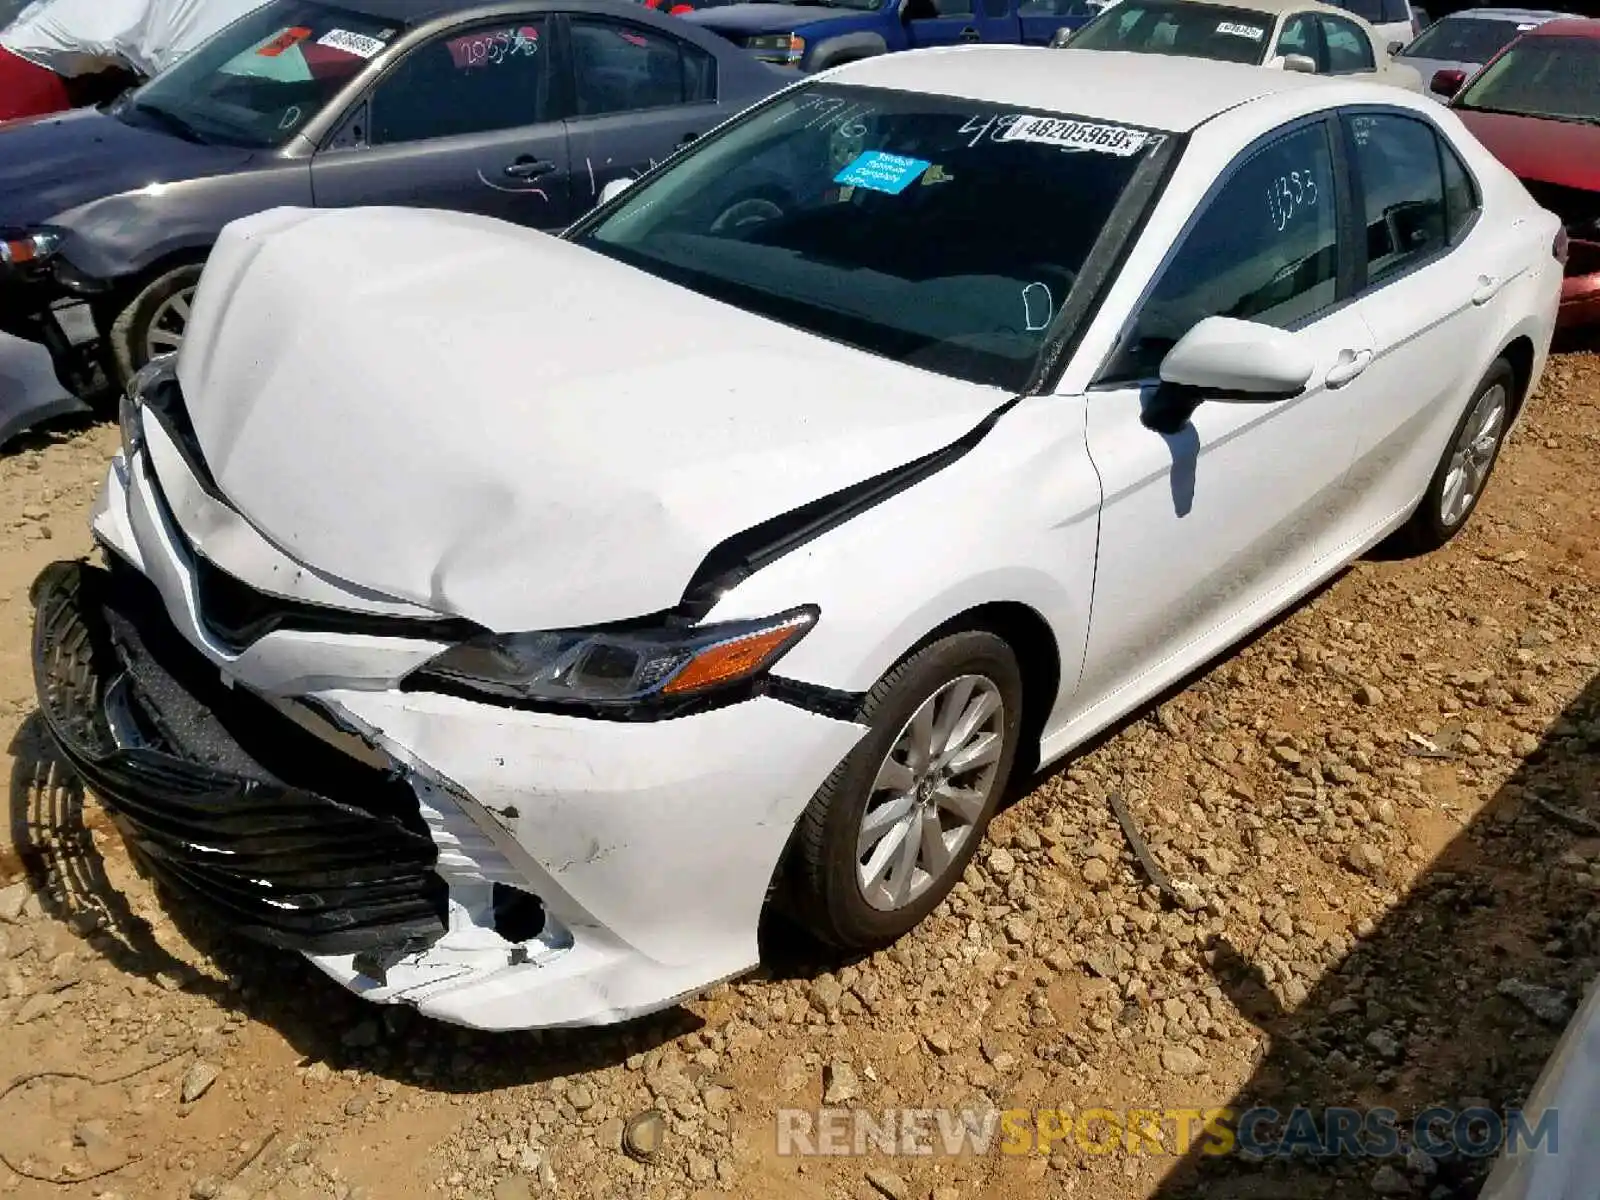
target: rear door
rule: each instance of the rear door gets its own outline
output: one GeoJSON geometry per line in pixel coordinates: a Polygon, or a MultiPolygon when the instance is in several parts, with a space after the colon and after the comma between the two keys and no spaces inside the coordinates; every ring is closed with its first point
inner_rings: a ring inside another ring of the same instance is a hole
{"type": "Polygon", "coordinates": [[[636,178],[719,123],[717,61],[698,46],[658,30],[612,17],[574,13],[567,18],[567,44],[570,50],[572,103],[565,129],[573,167],[573,219],[592,206],[607,183],[618,178],[636,178]]]}
{"type": "Polygon", "coordinates": [[[559,69],[552,48],[552,24],[541,14],[462,25],[417,47],[381,77],[367,98],[354,107],[331,142],[313,158],[312,186],[317,206],[406,205],[475,212],[546,230],[564,227],[572,217],[566,126],[554,117],[552,90],[559,69]]]}
{"type": "Polygon", "coordinates": [[[1527,266],[1526,235],[1509,224],[1479,221],[1479,194],[1468,170],[1433,124],[1417,113],[1373,109],[1347,113],[1342,120],[1365,234],[1355,307],[1372,331],[1375,357],[1368,369],[1354,481],[1366,499],[1369,522],[1376,524],[1406,508],[1421,493],[1493,350],[1502,318],[1495,297],[1527,266]]]}
{"type": "Polygon", "coordinates": [[[910,0],[907,10],[907,40],[911,48],[987,42],[996,43],[1016,43],[1020,38],[1018,19],[1010,6],[1010,0],[910,0]]]}

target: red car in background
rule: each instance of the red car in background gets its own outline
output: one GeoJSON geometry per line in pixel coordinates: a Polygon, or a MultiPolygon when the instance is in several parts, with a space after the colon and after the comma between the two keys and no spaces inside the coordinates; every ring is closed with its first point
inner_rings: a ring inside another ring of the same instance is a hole
{"type": "Polygon", "coordinates": [[[1520,178],[1539,204],[1560,216],[1568,239],[1566,269],[1559,320],[1560,326],[1600,323],[1600,19],[1567,19],[1542,24],[1511,43],[1463,85],[1460,72],[1442,71],[1434,78],[1433,90],[1445,95],[1456,92],[1450,106],[1480,141],[1520,178]]]}

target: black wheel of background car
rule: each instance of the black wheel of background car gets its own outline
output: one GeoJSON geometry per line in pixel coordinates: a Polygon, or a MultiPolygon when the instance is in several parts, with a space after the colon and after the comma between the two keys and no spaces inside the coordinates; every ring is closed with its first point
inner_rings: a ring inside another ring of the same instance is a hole
{"type": "Polygon", "coordinates": [[[1419,506],[1399,532],[1399,539],[1408,549],[1423,552],[1441,547],[1463,528],[1481,498],[1497,459],[1515,409],[1516,376],[1506,359],[1497,359],[1479,384],[1454,431],[1419,506]]]}
{"type": "Polygon", "coordinates": [[[1022,706],[1022,680],[1014,653],[1005,641],[986,631],[965,631],[941,638],[906,657],[869,692],[861,717],[872,729],[816,792],[795,831],[788,883],[791,914],[818,939],[844,949],[866,950],[890,943],[920,922],[953,888],[981,840],[1015,759],[1022,706]]]}
{"type": "Polygon", "coordinates": [[[204,264],[190,263],[169,270],[156,277],[139,290],[114,319],[109,330],[109,343],[119,389],[125,386],[134,373],[159,354],[176,350],[181,344],[188,322],[189,310],[204,264]]]}

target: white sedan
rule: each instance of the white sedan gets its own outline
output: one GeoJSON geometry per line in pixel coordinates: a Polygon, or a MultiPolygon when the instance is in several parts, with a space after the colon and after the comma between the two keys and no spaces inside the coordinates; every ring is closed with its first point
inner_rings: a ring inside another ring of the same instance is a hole
{"type": "Polygon", "coordinates": [[[917,925],[960,878],[1009,779],[1061,758],[1391,535],[1435,548],[1466,523],[1546,358],[1562,281],[1560,227],[1445,109],[1393,89],[1205,61],[1045,50],[972,48],[872,58],[800,83],[704,137],[557,239],[478,217],[399,210],[271,211],[230,226],[207,267],[181,357],[140,374],[94,525],[107,565],[57,564],[35,586],[38,698],[49,729],[160,877],[250,935],[302,951],[366,997],[489,1028],[607,1022],[654,1009],[756,964],[758,923],[771,902],[839,948],[881,947],[917,925]]]}
{"type": "Polygon", "coordinates": [[[1364,20],[1338,8],[1306,0],[1125,0],[1076,31],[1061,30],[1052,44],[1082,49],[1187,56],[1250,64],[1311,74],[1364,77],[1422,93],[1424,86],[1420,72],[1393,59],[1403,43],[1386,43],[1383,33],[1364,20]]]}

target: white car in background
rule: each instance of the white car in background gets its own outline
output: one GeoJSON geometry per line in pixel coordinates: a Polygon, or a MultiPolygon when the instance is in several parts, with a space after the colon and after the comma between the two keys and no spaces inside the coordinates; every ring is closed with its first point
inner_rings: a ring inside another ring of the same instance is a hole
{"type": "Polygon", "coordinates": [[[107,564],[57,563],[36,584],[35,664],[46,725],[157,875],[246,934],[298,950],[361,995],[478,1027],[608,1022],[658,1008],[757,963],[757,927],[770,901],[836,947],[877,948],[915,927],[959,880],[1013,772],[1056,760],[1247,634],[1391,533],[1437,547],[1463,527],[1545,361],[1561,285],[1559,226],[1444,108],[1388,87],[1186,59],[1009,48],[965,48],[874,57],[803,81],[696,142],[557,239],[479,217],[403,210],[274,210],[229,226],[206,268],[181,356],[140,373],[93,526],[107,564]]]}
{"type": "Polygon", "coordinates": [[[1424,85],[1420,73],[1393,60],[1400,43],[1392,42],[1363,20],[1337,8],[1304,0],[1224,0],[1215,4],[1198,0],[1124,0],[1075,31],[1062,30],[1051,46],[1077,49],[1196,57],[1315,74],[1364,78],[1420,92],[1424,85]]]}

